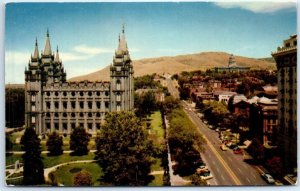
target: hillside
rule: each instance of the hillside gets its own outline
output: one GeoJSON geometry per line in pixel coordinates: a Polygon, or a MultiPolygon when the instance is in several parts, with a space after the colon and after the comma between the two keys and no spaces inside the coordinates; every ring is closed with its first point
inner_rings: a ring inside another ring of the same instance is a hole
{"type": "MultiPolygon", "coordinates": [[[[167,57],[151,58],[136,60],[133,61],[134,72],[134,76],[142,76],[142,75],[155,73],[159,74],[168,73],[172,74],[179,73],[183,71],[204,70],[218,66],[226,66],[230,55],[228,53],[220,52],[204,52],[202,53],[185,55],[181,55],[172,57],[167,57]]],[[[275,63],[267,60],[261,59],[256,59],[238,56],[234,56],[238,66],[248,66],[252,69],[276,69],[275,63]]],[[[94,81],[109,81],[109,65],[103,69],[90,74],[76,77],[70,79],[67,81],[81,81],[85,80],[94,81]]]]}

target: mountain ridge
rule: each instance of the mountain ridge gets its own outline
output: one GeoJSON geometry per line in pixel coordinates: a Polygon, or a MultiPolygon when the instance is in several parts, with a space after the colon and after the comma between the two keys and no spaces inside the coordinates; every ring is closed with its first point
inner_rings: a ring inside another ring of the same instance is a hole
{"type": "MultiPolygon", "coordinates": [[[[155,73],[160,74],[167,73],[172,74],[179,73],[183,71],[204,70],[222,66],[227,66],[230,54],[225,52],[203,52],[199,53],[189,54],[184,55],[170,56],[166,56],[151,58],[146,58],[132,61],[134,69],[134,76],[142,76],[147,74],[151,74],[155,73]]],[[[252,69],[269,69],[273,70],[276,69],[276,65],[271,59],[259,58],[252,58],[235,55],[235,59],[238,66],[248,66],[252,69]]],[[[86,80],[91,81],[109,81],[109,67],[111,66],[107,66],[101,70],[96,71],[89,74],[75,77],[68,79],[68,81],[82,81],[86,80]]]]}

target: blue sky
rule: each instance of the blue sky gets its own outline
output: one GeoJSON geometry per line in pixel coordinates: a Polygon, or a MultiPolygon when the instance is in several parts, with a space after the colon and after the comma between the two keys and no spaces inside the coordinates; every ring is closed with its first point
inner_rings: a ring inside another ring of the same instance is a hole
{"type": "Polygon", "coordinates": [[[96,71],[110,64],[118,43],[118,35],[121,31],[122,24],[125,23],[126,37],[132,60],[143,58],[178,55],[212,51],[221,51],[243,56],[259,58],[264,57],[270,57],[270,53],[276,49],[286,39],[292,34],[297,34],[296,22],[297,23],[296,3],[277,3],[273,2],[261,3],[248,2],[216,3],[194,2],[190,3],[14,3],[6,5],[5,36],[5,83],[24,83],[24,70],[34,49],[35,38],[37,38],[40,52],[44,49],[47,28],[49,28],[52,51],[55,51],[58,44],[61,58],[67,72],[67,78],[85,74],[96,71]]]}

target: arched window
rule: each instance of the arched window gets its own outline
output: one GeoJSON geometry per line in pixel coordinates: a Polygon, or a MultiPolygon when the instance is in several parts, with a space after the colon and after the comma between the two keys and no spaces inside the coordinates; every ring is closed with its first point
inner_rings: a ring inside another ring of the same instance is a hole
{"type": "Polygon", "coordinates": [[[117,104],[117,111],[121,111],[121,105],[119,104],[117,104]]]}
{"type": "Polygon", "coordinates": [[[119,90],[121,89],[121,81],[119,80],[117,80],[116,85],[116,89],[119,90]]]}

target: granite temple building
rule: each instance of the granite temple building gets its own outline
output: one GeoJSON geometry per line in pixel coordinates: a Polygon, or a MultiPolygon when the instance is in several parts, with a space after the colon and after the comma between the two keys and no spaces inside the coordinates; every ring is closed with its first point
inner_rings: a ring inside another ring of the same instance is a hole
{"type": "Polygon", "coordinates": [[[41,54],[39,54],[38,44],[36,39],[34,51],[28,64],[28,68],[25,69],[25,123],[26,127],[33,127],[39,135],[45,135],[53,131],[57,131],[61,134],[66,135],[70,134],[72,130],[77,127],[84,127],[89,133],[94,134],[100,127],[101,123],[103,123],[107,112],[118,111],[129,111],[133,110],[134,104],[134,89],[133,68],[129,53],[125,37],[124,26],[122,32],[119,38],[119,44],[115,53],[110,69],[110,82],[91,82],[87,81],[79,82],[66,82],[66,73],[57,48],[56,53],[52,52],[50,41],[49,32],[47,31],[45,46],[41,54]]]}

